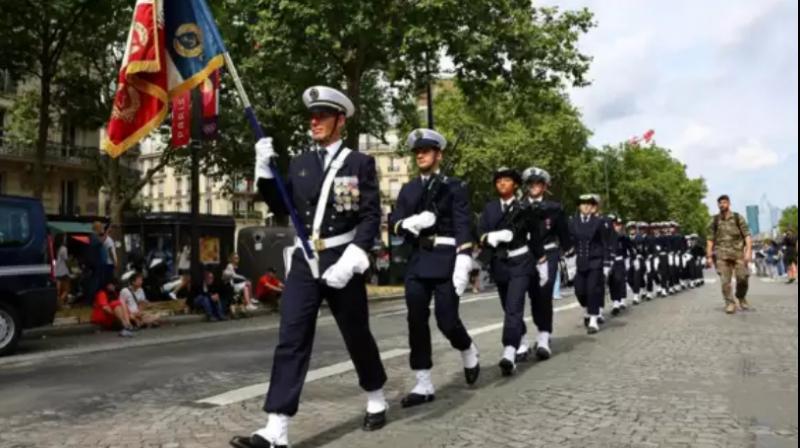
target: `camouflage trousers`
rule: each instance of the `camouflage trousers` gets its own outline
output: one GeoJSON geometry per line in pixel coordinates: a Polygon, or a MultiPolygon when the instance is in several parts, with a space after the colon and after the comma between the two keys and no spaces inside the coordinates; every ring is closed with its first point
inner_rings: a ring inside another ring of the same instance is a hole
{"type": "Polygon", "coordinates": [[[745,299],[749,288],[749,271],[744,259],[726,259],[717,261],[717,270],[721,279],[722,291],[726,304],[731,303],[737,303],[734,299],[732,280],[735,276],[736,284],[735,298],[740,300],[745,299]]]}

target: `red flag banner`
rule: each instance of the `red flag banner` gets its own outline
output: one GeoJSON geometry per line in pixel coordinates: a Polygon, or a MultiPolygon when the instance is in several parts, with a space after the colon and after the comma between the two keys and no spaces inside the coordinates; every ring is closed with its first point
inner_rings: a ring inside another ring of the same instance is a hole
{"type": "Polygon", "coordinates": [[[217,138],[219,105],[220,71],[216,69],[201,85],[203,114],[203,137],[208,140],[213,140],[217,138]]]}
{"type": "Polygon", "coordinates": [[[186,146],[190,143],[191,131],[191,91],[187,91],[175,96],[172,100],[172,147],[177,148],[186,146]]]}
{"type": "Polygon", "coordinates": [[[137,0],[124,58],[118,77],[118,84],[111,116],[107,128],[107,134],[102,143],[103,149],[113,157],[119,156],[149,133],[163,121],[167,113],[168,95],[167,67],[165,49],[163,42],[165,37],[162,4],[160,0],[137,0]]]}

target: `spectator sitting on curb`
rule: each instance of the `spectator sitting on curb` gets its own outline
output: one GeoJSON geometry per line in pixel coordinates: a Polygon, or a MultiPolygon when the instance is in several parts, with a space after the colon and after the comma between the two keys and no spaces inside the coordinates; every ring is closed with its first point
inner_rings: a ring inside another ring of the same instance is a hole
{"type": "Polygon", "coordinates": [[[203,283],[201,291],[194,299],[194,306],[203,310],[209,321],[218,321],[225,320],[220,294],[220,288],[215,280],[213,272],[205,271],[203,279],[203,283]]]}
{"type": "Polygon", "coordinates": [[[160,326],[160,322],[156,316],[144,311],[150,303],[147,299],[144,291],[142,287],[144,278],[142,273],[138,272],[132,272],[128,278],[122,278],[128,281],[129,286],[123,289],[120,293],[120,299],[126,306],[128,310],[131,323],[138,328],[145,327],[156,327],[160,326]]]}
{"type": "Polygon", "coordinates": [[[277,276],[277,272],[273,267],[269,267],[264,275],[260,278],[256,288],[256,300],[260,302],[268,305],[277,310],[279,300],[284,288],[284,284],[277,276]]]}
{"type": "Polygon", "coordinates": [[[251,285],[247,278],[239,274],[237,270],[239,263],[239,257],[237,253],[232,253],[229,257],[229,262],[222,274],[222,280],[228,283],[232,286],[235,296],[241,295],[242,297],[245,310],[249,311],[253,311],[257,309],[257,306],[253,304],[251,300],[252,296],[251,285]]]}
{"type": "Polygon", "coordinates": [[[126,305],[117,297],[115,280],[108,280],[105,286],[96,293],[91,317],[91,322],[106,330],[114,330],[121,328],[119,335],[122,337],[132,337],[134,329],[131,323],[126,305]]]}

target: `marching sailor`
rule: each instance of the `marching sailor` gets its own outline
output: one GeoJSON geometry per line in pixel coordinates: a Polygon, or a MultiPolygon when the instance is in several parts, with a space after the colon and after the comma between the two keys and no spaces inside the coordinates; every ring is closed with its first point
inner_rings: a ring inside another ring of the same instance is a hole
{"type": "Polygon", "coordinates": [[[473,262],[472,251],[471,211],[467,186],[464,182],[439,172],[447,142],[440,133],[428,129],[419,129],[408,135],[407,146],[414,154],[420,176],[405,184],[400,191],[396,205],[388,220],[394,234],[404,237],[413,247],[408,263],[405,278],[405,295],[408,312],[410,366],[416,377],[416,385],[402,401],[402,407],[411,407],[434,401],[435,391],[431,375],[433,365],[431,335],[429,324],[431,299],[434,299],[434,313],[438,327],[454,349],[460,352],[463,363],[466,383],[471,386],[477,381],[480,371],[478,351],[459,316],[459,301],[468,285],[473,262]]]}
{"type": "Polygon", "coordinates": [[[478,227],[482,249],[480,259],[483,265],[487,266],[497,286],[502,308],[505,314],[502,337],[503,352],[499,366],[503,376],[511,376],[516,370],[516,357],[524,332],[524,302],[536,261],[542,259],[544,250],[541,243],[531,251],[530,240],[540,241],[528,201],[519,201],[516,196],[517,188],[523,183],[520,174],[515,170],[504,167],[495,171],[494,182],[499,198],[488,202],[481,215],[478,227]]]}
{"type": "MultiPolygon", "coordinates": [[[[530,299],[532,316],[538,331],[537,341],[534,347],[536,357],[540,360],[548,360],[551,355],[550,339],[553,332],[553,292],[562,253],[572,250],[572,243],[567,225],[567,218],[560,202],[544,199],[552,183],[551,175],[543,169],[536,167],[530,167],[523,172],[523,181],[527,189],[527,199],[532,206],[545,253],[545,264],[537,264],[537,269],[533,272],[534,276],[530,281],[528,294],[530,299]]],[[[518,354],[518,361],[526,359],[529,343],[523,338],[518,354]]],[[[531,239],[531,244],[535,245],[539,243],[531,239]]]]}

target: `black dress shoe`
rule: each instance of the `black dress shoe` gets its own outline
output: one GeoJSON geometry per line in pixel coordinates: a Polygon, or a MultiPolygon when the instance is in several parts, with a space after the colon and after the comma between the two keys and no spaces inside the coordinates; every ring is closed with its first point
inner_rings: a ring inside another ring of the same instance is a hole
{"type": "Polygon", "coordinates": [[[465,368],[464,371],[466,383],[471,386],[476,383],[480,375],[480,366],[479,364],[472,368],[465,368]]]}
{"type": "Polygon", "coordinates": [[[549,349],[537,345],[536,350],[536,356],[539,361],[545,361],[551,358],[551,352],[549,349]]]}
{"type": "Polygon", "coordinates": [[[584,327],[588,327],[590,322],[590,318],[588,317],[584,317],[584,327]]]}
{"type": "Polygon", "coordinates": [[[587,331],[589,335],[593,335],[599,332],[599,329],[596,327],[589,326],[587,331]]]}
{"type": "Polygon", "coordinates": [[[236,436],[231,439],[230,445],[235,448],[288,448],[288,445],[279,445],[273,444],[256,434],[249,436],[236,436]]]}
{"type": "Polygon", "coordinates": [[[621,309],[619,308],[614,308],[611,313],[613,317],[614,316],[619,316],[620,312],[621,314],[621,309]]]}
{"type": "Polygon", "coordinates": [[[527,362],[529,359],[531,352],[530,348],[527,351],[519,353],[516,354],[515,359],[515,363],[519,364],[520,363],[527,362]]]}
{"type": "Polygon", "coordinates": [[[598,316],[598,324],[601,325],[605,324],[606,322],[605,317],[601,315],[602,316],[598,316]]]}
{"type": "Polygon", "coordinates": [[[401,400],[401,404],[402,408],[409,408],[429,403],[435,401],[435,395],[433,394],[425,395],[413,393],[410,393],[401,400]]]}
{"type": "Polygon", "coordinates": [[[363,430],[368,432],[372,431],[376,431],[382,429],[386,424],[386,410],[378,413],[367,413],[365,416],[363,426],[363,430]]]}
{"type": "Polygon", "coordinates": [[[515,364],[509,360],[504,358],[500,361],[499,366],[500,367],[502,376],[509,377],[513,375],[516,369],[515,364]]]}

